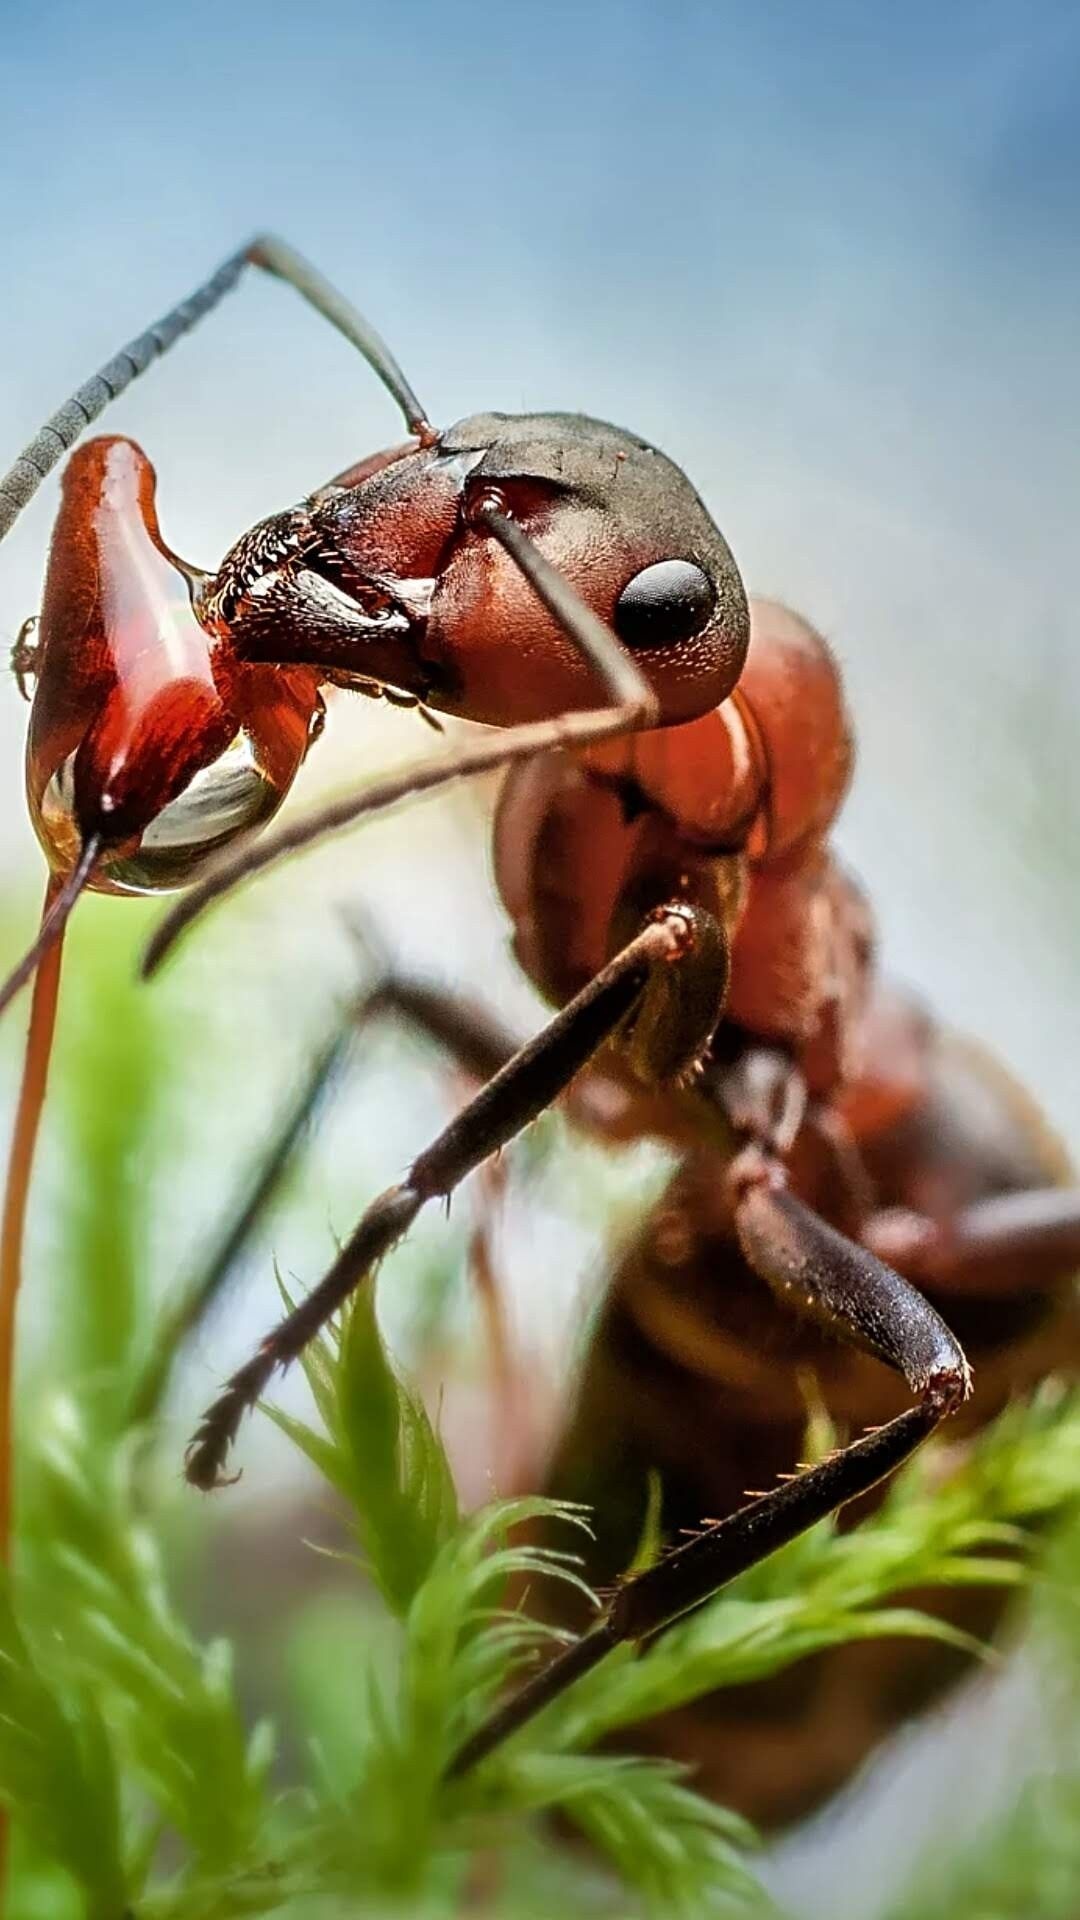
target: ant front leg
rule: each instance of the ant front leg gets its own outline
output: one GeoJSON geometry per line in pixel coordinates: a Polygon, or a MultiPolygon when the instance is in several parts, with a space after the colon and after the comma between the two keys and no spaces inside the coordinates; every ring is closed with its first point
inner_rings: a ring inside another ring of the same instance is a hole
{"type": "Polygon", "coordinates": [[[480,1082],[495,1074],[518,1049],[515,1040],[484,1010],[441,989],[387,971],[377,985],[345,1006],[312,1062],[284,1118],[263,1145],[249,1173],[245,1187],[190,1278],[166,1312],[133,1397],[131,1419],[140,1425],[149,1422],[158,1410],[180,1349],[206,1320],[230,1282],[240,1260],[275,1201],[319,1115],[344,1076],[359,1032],[380,1018],[391,1015],[421,1029],[458,1059],[472,1078],[480,1082]]]}
{"type": "Polygon", "coordinates": [[[726,947],[717,961],[718,930],[708,916],[681,904],[658,909],[644,928],[537,1037],[520,1049],[413,1163],[402,1182],[383,1193],[370,1205],[333,1265],[311,1294],[264,1339],[254,1357],[234,1375],[205,1415],[186,1453],[187,1478],[205,1491],[222,1483],[224,1462],[244,1414],[255,1404],[274,1374],[295,1359],[406,1232],[429,1199],[449,1196],[465,1177],[551,1105],[578,1072],[621,1027],[629,1029],[630,1043],[652,1053],[682,1046],[682,1067],[703,1047],[714,1026],[728,977],[726,947]],[[716,989],[706,1012],[701,1012],[701,994],[693,995],[696,1031],[673,1034],[669,1008],[679,998],[668,979],[678,973],[714,979],[716,989]]]}
{"type": "MultiPolygon", "coordinates": [[[[524,1420],[534,1403],[536,1382],[517,1352],[491,1244],[490,1228],[505,1186],[505,1173],[493,1158],[482,1169],[483,1184],[468,1252],[468,1276],[480,1315],[489,1389],[493,1457],[500,1462],[499,1485],[506,1491],[517,1484],[522,1472],[516,1463],[533,1457],[533,1450],[520,1439],[524,1420]]],[[[410,1031],[420,1033],[447,1055],[457,1070],[454,1091],[461,1097],[498,1074],[520,1050],[521,1040],[483,1006],[456,991],[400,973],[387,966],[380,981],[358,1002],[353,1019],[356,1029],[387,1018],[410,1031]]]]}
{"type": "Polygon", "coordinates": [[[471,1769],[619,1644],[644,1642],[800,1534],[895,1471],[971,1391],[970,1370],[962,1350],[946,1324],[916,1289],[874,1255],[832,1228],[789,1190],[782,1156],[798,1127],[803,1107],[802,1085],[795,1071],[776,1054],[753,1048],[713,1089],[744,1143],[728,1172],[738,1238],[749,1263],[784,1305],[828,1328],[835,1336],[883,1360],[906,1380],[917,1404],[882,1427],[873,1430],[692,1538],[619,1588],[594,1626],[486,1720],[460,1750],[450,1769],[454,1778],[471,1769]]]}
{"type": "MultiPolygon", "coordinates": [[[[490,1423],[491,1458],[498,1462],[499,1487],[505,1494],[531,1484],[540,1451],[538,1410],[547,1398],[535,1364],[527,1365],[513,1333],[506,1295],[492,1243],[492,1225],[500,1210],[507,1183],[505,1167],[494,1157],[479,1170],[481,1182],[467,1256],[468,1279],[480,1317],[487,1383],[485,1397],[490,1423]]],[[[484,1007],[456,992],[388,970],[363,1003],[356,1017],[365,1024],[376,1017],[388,1017],[434,1042],[456,1066],[455,1089],[468,1092],[503,1069],[520,1049],[520,1041],[484,1007]]]]}

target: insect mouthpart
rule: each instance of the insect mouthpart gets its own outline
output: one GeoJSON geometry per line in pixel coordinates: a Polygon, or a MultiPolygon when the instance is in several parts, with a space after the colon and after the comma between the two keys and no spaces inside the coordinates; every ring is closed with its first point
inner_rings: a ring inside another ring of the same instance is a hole
{"type": "Polygon", "coordinates": [[[228,637],[237,660],[315,665],[326,679],[367,689],[381,683],[422,698],[430,681],[415,652],[423,636],[436,583],[428,578],[399,580],[363,570],[337,543],[325,525],[304,508],[295,508],[258,524],[229,551],[218,572],[195,591],[196,616],[208,630],[228,637]]]}
{"type": "Polygon", "coordinates": [[[305,510],[297,507],[270,518],[243,535],[226,556],[217,574],[206,580],[196,594],[196,612],[207,625],[248,629],[271,609],[276,616],[296,610],[293,605],[307,598],[347,619],[359,612],[367,622],[394,623],[403,632],[410,617],[386,584],[358,571],[305,510]]]}

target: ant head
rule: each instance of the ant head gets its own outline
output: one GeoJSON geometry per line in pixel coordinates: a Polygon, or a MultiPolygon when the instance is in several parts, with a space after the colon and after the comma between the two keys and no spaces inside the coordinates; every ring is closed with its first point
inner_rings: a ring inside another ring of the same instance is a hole
{"type": "Polygon", "coordinates": [[[666,722],[685,721],[713,707],[732,690],[742,666],[750,633],[746,596],[730,549],[680,468],[637,436],[582,416],[554,414],[517,417],[482,415],[458,424],[442,438],[443,457],[469,464],[463,488],[465,532],[446,559],[432,609],[427,645],[460,675],[465,696],[480,718],[530,719],[596,702],[596,681],[555,620],[543,612],[518,568],[482,526],[470,526],[469,506],[485,497],[497,497],[584,600],[617,634],[656,690],[666,722]]]}
{"type": "Polygon", "coordinates": [[[226,559],[202,610],[227,626],[238,652],[245,657],[314,661],[330,676],[384,681],[445,711],[504,727],[596,705],[596,677],[554,615],[543,607],[519,567],[478,516],[491,503],[515,521],[596,614],[615,630],[653,685],[666,722],[685,721],[713,708],[732,690],[744,661],[750,627],[744,589],[729,549],[693,488],[675,465],[637,437],[579,415],[475,416],[430,439],[365,461],[296,510],[248,534],[226,559]]]}
{"type": "Polygon", "coordinates": [[[208,856],[276,811],[303,758],[320,705],[314,676],[299,670],[281,673],[237,663],[195,616],[191,599],[201,577],[168,549],[161,537],[155,512],[155,473],[142,451],[126,438],[92,440],[76,452],[65,470],[62,504],[53,536],[33,665],[36,682],[27,751],[27,787],[31,817],[54,874],[67,875],[91,842],[99,847],[89,884],[105,891],[158,891],[181,885],[193,876],[208,856]]]}

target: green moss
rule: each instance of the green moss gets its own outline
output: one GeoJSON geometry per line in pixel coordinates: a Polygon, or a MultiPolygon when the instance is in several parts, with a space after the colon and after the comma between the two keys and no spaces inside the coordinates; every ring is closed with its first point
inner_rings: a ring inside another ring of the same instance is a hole
{"type": "MultiPolygon", "coordinates": [[[[130,984],[139,915],[97,919],[79,947],[79,1005],[66,1008],[50,1116],[52,1209],[32,1273],[45,1334],[29,1348],[21,1389],[19,1541],[14,1580],[0,1598],[0,1789],[14,1823],[12,1912],[29,1920],[229,1920],[229,1916],[459,1915],[473,1906],[499,1916],[700,1915],[770,1911],[754,1873],[753,1837],[737,1818],[701,1800],[673,1766],[592,1752],[599,1736],[714,1690],[778,1672],[814,1649],[861,1637],[944,1631],[893,1597],[931,1584],[1033,1579],[1042,1640],[1055,1648],[1054,1688],[1078,1683],[1076,1617],[1062,1597],[1080,1586],[1080,1400],[1052,1390],[1004,1417],[943,1485],[923,1458],[901,1477],[874,1520],[850,1535],[819,1526],[636,1657],[615,1654],[461,1783],[445,1784],[446,1763],[505,1687],[544,1651],[547,1630],[502,1607],[509,1580],[573,1579],[574,1533],[585,1517],[542,1501],[498,1503],[463,1517],[438,1430],[385,1351],[370,1291],[307,1359],[319,1425],[273,1413],[348,1520],[337,1587],[318,1601],[265,1594],[288,1676],[280,1756],[268,1727],[253,1721],[225,1644],[202,1639],[168,1590],[162,1547],[176,1537],[174,1475],[145,1472],[148,1436],[130,1425],[131,1390],[162,1321],[143,1272],[153,1214],[199,1141],[176,1126],[168,1089],[189,1038],[170,995],[142,996],[130,984]],[[543,1516],[559,1551],[521,1543],[516,1524],[543,1516]],[[587,1835],[589,1850],[565,1847],[549,1815],[587,1835]]],[[[923,1863],[915,1890],[895,1890],[893,1920],[932,1920],[958,1913],[1065,1920],[1080,1873],[1080,1773],[1066,1765],[1052,1777],[1018,1785],[1015,1810],[970,1858],[923,1863]]],[[[424,1250],[412,1274],[441,1299],[454,1280],[452,1247],[438,1273],[424,1250]]],[[[181,1531],[213,1532],[203,1509],[181,1531]]]]}

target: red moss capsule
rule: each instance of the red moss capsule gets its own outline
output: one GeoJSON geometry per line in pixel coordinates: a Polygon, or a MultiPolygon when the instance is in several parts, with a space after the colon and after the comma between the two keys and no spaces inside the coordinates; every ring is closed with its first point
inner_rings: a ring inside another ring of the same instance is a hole
{"type": "Polygon", "coordinates": [[[235,662],[226,639],[206,632],[193,612],[192,593],[201,576],[166,546],[157,524],[154,469],[138,446],[124,438],[93,439],[75,453],[64,474],[62,502],[51,545],[35,660],[36,686],[27,747],[26,777],[30,815],[53,872],[64,875],[92,834],[103,843],[92,885],[113,892],[155,891],[184,884],[211,852],[274,814],[303,759],[320,702],[316,680],[306,669],[281,670],[235,662]]]}

